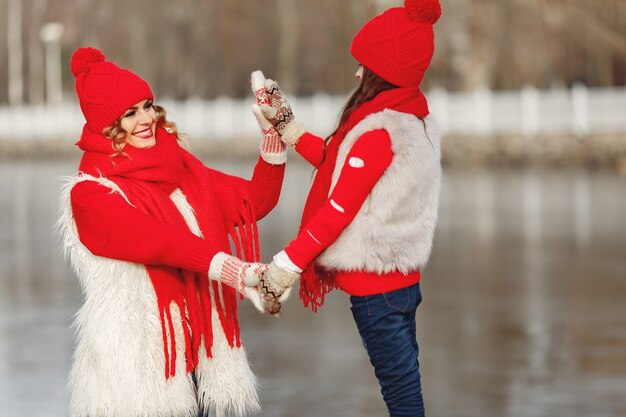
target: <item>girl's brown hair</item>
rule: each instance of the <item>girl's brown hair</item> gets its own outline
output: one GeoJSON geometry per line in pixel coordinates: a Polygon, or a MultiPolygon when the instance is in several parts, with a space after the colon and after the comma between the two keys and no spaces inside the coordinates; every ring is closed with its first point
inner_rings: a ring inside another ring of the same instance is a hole
{"type": "MultiPolygon", "coordinates": [[[[128,133],[121,126],[121,122],[124,117],[123,113],[113,124],[112,126],[108,127],[103,130],[103,135],[112,140],[112,146],[116,152],[109,156],[113,159],[118,156],[122,156],[129,157],[122,149],[127,145],[125,140],[128,133]]],[[[166,112],[163,107],[153,104],[154,109],[157,117],[157,127],[163,127],[178,137],[178,132],[176,124],[166,119],[166,112]]]]}
{"type": "Polygon", "coordinates": [[[334,132],[329,135],[326,139],[326,143],[341,129],[345,128],[345,124],[352,113],[360,106],[364,103],[372,99],[378,94],[383,91],[399,87],[389,82],[378,76],[366,67],[363,67],[363,72],[360,84],[347,101],[341,113],[337,127],[334,132]]]}

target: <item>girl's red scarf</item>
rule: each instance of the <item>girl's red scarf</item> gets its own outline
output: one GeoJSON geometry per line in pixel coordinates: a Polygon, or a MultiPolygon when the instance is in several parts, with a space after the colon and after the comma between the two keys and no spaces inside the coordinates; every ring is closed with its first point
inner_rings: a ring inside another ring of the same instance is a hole
{"type": "MultiPolygon", "coordinates": [[[[189,229],[183,217],[170,198],[170,194],[179,187],[194,211],[203,237],[207,242],[207,247],[214,247],[230,254],[229,234],[233,239],[238,257],[251,261],[259,261],[258,238],[253,208],[243,190],[232,189],[232,193],[242,193],[234,198],[219,198],[212,184],[208,169],[201,161],[179,146],[177,137],[160,127],[156,130],[156,146],[141,149],[127,146],[122,150],[127,156],[110,157],[114,152],[110,140],[99,134],[91,132],[85,125],[78,147],[84,151],[79,170],[96,177],[103,176],[117,184],[134,206],[161,221],[189,229]],[[240,202],[238,207],[227,207],[229,201],[240,202]]],[[[208,279],[208,275],[166,266],[145,265],[156,294],[162,327],[163,343],[165,358],[165,378],[174,377],[176,370],[176,343],[170,306],[173,302],[179,308],[186,345],[186,371],[191,372],[197,365],[201,341],[204,340],[207,356],[212,357],[213,336],[211,307],[214,302],[222,328],[231,347],[241,347],[241,342],[237,314],[236,291],[230,287],[208,279]]]]}
{"type": "MultiPolygon", "coordinates": [[[[333,171],[334,171],[339,148],[346,134],[365,118],[369,115],[387,109],[412,114],[421,119],[425,118],[429,113],[426,98],[418,88],[397,88],[381,92],[371,100],[366,102],[352,112],[345,124],[340,126],[326,146],[324,160],[318,169],[306,202],[303,213],[300,230],[304,228],[312,218],[322,207],[328,198],[329,194],[333,171]]],[[[300,296],[306,308],[310,303],[313,312],[323,305],[325,295],[335,287],[332,271],[328,271],[316,266],[312,263],[306,267],[301,276],[300,289],[300,296]]]]}

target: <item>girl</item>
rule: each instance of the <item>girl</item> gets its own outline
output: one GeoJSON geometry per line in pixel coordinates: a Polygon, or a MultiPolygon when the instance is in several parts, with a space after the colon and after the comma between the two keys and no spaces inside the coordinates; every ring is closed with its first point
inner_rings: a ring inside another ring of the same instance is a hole
{"type": "Polygon", "coordinates": [[[438,0],[406,0],[404,7],[393,8],[367,22],[353,40],[351,53],[361,65],[356,75],[362,81],[343,109],[337,129],[326,141],[309,133],[293,117],[291,108],[275,82],[267,80],[265,85],[272,106],[262,106],[261,111],[280,133],[285,143],[292,146],[318,170],[305,206],[299,235],[275,257],[262,281],[261,289],[276,298],[290,287],[301,272],[300,295],[305,305],[311,304],[314,311],[324,302],[324,294],[336,287],[350,294],[353,316],[380,384],[390,416],[424,416],[416,338],[415,313],[421,299],[419,284],[421,273],[429,257],[436,223],[441,179],[439,133],[419,87],[434,52],[433,26],[442,12],[438,0]]]}
{"type": "Polygon", "coordinates": [[[249,261],[258,261],[259,253],[256,221],[268,214],[278,200],[284,172],[285,154],[281,147],[262,147],[275,151],[262,153],[250,181],[213,170],[179,146],[176,125],[167,121],[164,110],[153,103],[153,94],[147,83],[137,75],[110,62],[95,48],[80,48],[72,56],[71,67],[76,80],[76,92],[86,121],[78,146],[83,152],[78,174],[69,179],[61,197],[63,212],[60,223],[65,251],[81,283],[85,301],[76,317],[77,342],[69,382],[71,417],[101,416],[141,416],[186,417],[213,412],[219,416],[231,413],[239,415],[259,410],[255,378],[249,367],[241,342],[237,316],[237,296],[246,295],[261,310],[276,312],[276,303],[262,303],[256,288],[245,288],[244,281],[257,282],[266,267],[249,261]],[[234,240],[237,258],[230,255],[229,236],[234,240]]]}

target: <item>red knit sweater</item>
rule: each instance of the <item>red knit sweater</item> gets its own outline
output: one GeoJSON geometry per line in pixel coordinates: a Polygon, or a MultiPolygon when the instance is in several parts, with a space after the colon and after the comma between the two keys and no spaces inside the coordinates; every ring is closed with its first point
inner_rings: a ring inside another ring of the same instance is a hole
{"type": "MultiPolygon", "coordinates": [[[[128,204],[120,194],[112,193],[110,189],[93,181],[81,181],[71,189],[71,204],[76,225],[81,242],[95,255],[120,260],[149,265],[164,265],[186,269],[197,272],[208,273],[210,262],[219,249],[209,246],[207,241],[196,236],[190,231],[171,224],[164,223],[128,204]]],[[[208,168],[217,192],[225,196],[232,187],[249,187],[251,199],[258,219],[263,218],[277,204],[285,165],[273,166],[259,158],[252,177],[249,181],[208,168]]]]}
{"type": "MultiPolygon", "coordinates": [[[[374,186],[391,163],[393,156],[390,137],[386,131],[381,129],[367,132],[358,139],[350,150],[335,187],[324,205],[285,250],[290,259],[297,265],[303,269],[336,240],[355,217],[374,186]]],[[[363,296],[383,293],[408,286],[419,282],[420,276],[419,271],[406,275],[397,272],[383,275],[365,271],[347,272],[336,271],[335,279],[339,288],[351,295],[363,296]]],[[[324,159],[324,139],[306,132],[299,140],[295,150],[316,168],[324,159]]]]}

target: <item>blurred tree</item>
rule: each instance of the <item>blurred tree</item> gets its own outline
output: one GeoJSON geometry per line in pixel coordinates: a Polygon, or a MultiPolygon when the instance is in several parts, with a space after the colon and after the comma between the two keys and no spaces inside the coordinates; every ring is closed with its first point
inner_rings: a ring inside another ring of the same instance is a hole
{"type": "Polygon", "coordinates": [[[298,0],[276,0],[275,23],[279,33],[278,54],[278,73],[282,87],[289,91],[295,91],[297,84],[297,68],[299,33],[300,22],[298,10],[298,0]]]}
{"type": "MultiPolygon", "coordinates": [[[[365,21],[386,8],[403,4],[401,0],[270,0],[256,1],[234,0],[182,0],[175,2],[163,0],[0,0],[0,104],[9,101],[9,44],[15,52],[16,39],[21,39],[22,55],[11,65],[20,66],[25,101],[41,103],[43,91],[43,48],[38,35],[42,24],[57,20],[66,26],[63,37],[64,85],[70,98],[73,82],[69,67],[70,54],[79,46],[90,45],[101,48],[109,58],[139,73],[150,82],[159,96],[180,99],[189,97],[212,98],[220,95],[243,96],[248,94],[247,78],[252,70],[262,69],[268,77],[276,78],[290,94],[307,95],[321,91],[343,95],[355,87],[354,74],[356,63],[349,53],[352,38],[365,21]],[[9,23],[9,4],[20,4],[21,28],[17,29],[13,18],[9,23]]],[[[624,85],[626,76],[626,0],[444,0],[442,18],[436,26],[437,50],[424,85],[425,89],[437,86],[453,90],[467,90],[479,88],[514,89],[530,84],[542,88],[581,81],[590,86],[624,85]]]]}
{"type": "Polygon", "coordinates": [[[24,15],[28,31],[28,54],[27,93],[29,102],[35,104],[39,104],[43,103],[45,98],[44,85],[44,51],[40,36],[40,29],[43,25],[43,21],[47,6],[47,0],[30,0],[30,7],[28,7],[29,13],[24,15]]]}
{"type": "Polygon", "coordinates": [[[23,89],[23,50],[24,46],[22,33],[23,27],[23,11],[21,0],[8,0],[7,17],[7,38],[8,52],[6,60],[8,67],[8,96],[9,104],[14,105],[22,105],[24,97],[23,89]]]}
{"type": "Polygon", "coordinates": [[[615,69],[626,61],[626,0],[603,1],[600,8],[597,1],[585,0],[549,0],[540,1],[536,0],[532,5],[538,8],[539,14],[548,16],[550,25],[559,38],[564,40],[567,47],[564,51],[566,55],[561,58],[562,67],[558,68],[559,72],[565,75],[566,82],[577,81],[582,81],[590,85],[615,85],[617,75],[615,69]],[[575,66],[571,69],[566,65],[570,62],[574,62],[575,66]]]}

